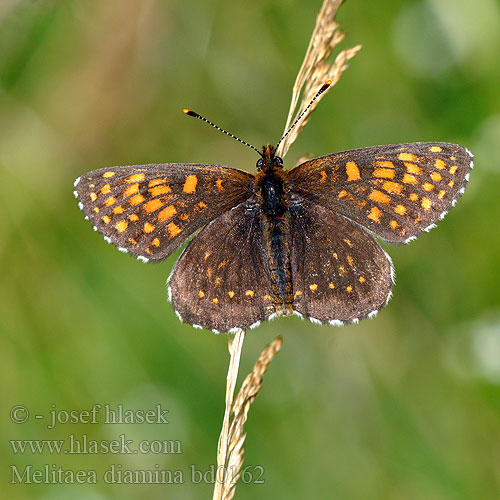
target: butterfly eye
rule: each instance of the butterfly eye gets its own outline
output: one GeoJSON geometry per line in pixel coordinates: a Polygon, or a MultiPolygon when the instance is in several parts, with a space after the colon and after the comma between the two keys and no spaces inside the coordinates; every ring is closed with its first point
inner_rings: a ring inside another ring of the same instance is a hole
{"type": "Polygon", "coordinates": [[[275,158],[276,165],[281,168],[283,167],[283,162],[282,158],[281,158],[277,156],[275,158]]]}
{"type": "Polygon", "coordinates": [[[264,165],[263,163],[263,159],[261,158],[257,161],[256,165],[258,170],[261,170],[262,169],[264,165]]]}

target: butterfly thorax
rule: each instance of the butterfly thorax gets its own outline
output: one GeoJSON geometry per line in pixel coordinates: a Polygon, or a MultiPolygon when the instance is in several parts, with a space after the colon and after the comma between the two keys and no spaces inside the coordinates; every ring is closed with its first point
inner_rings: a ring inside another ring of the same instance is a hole
{"type": "Polygon", "coordinates": [[[265,242],[268,267],[272,285],[274,307],[277,314],[282,315],[291,314],[293,299],[290,251],[290,216],[288,211],[290,198],[287,173],[283,168],[282,159],[276,156],[273,146],[264,146],[263,154],[257,165],[259,171],[255,177],[254,191],[261,214],[261,223],[265,242]]]}
{"type": "Polygon", "coordinates": [[[263,146],[262,158],[257,163],[258,172],[255,178],[255,184],[254,191],[263,212],[269,216],[282,216],[288,208],[289,198],[289,190],[287,174],[283,167],[283,163],[280,157],[275,156],[275,149],[271,146],[263,146]]]}

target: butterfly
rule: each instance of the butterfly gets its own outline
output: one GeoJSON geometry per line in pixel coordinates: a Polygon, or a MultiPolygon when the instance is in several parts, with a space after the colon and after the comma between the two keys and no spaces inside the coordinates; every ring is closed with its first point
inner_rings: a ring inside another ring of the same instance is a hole
{"type": "MultiPolygon", "coordinates": [[[[158,262],[163,260],[195,233],[176,263],[168,280],[169,299],[181,321],[217,332],[233,332],[258,326],[262,320],[295,314],[317,323],[343,324],[374,316],[390,299],[394,282],[394,269],[391,259],[372,235],[392,244],[407,243],[442,219],[463,193],[473,166],[473,156],[467,148],[452,143],[422,142],[369,147],[331,154],[313,159],[286,171],[274,146],[263,146],[255,174],[214,164],[171,163],[104,168],[85,174],[76,180],[74,193],[85,216],[109,243],[145,262],[158,262]]],[[[195,113],[185,110],[189,114],[208,121],[195,113]]]]}

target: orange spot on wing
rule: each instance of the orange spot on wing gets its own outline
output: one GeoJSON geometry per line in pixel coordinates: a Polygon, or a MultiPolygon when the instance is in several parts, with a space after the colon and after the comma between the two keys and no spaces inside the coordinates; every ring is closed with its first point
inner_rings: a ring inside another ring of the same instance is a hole
{"type": "Polygon", "coordinates": [[[139,218],[137,214],[132,214],[130,215],[129,216],[129,220],[132,221],[137,221],[139,218]]]}
{"type": "Polygon", "coordinates": [[[377,190],[373,190],[370,194],[369,197],[371,200],[377,203],[388,204],[390,201],[390,197],[382,192],[377,190]]]}
{"type": "Polygon", "coordinates": [[[423,187],[423,189],[427,191],[431,191],[433,190],[435,186],[432,184],[428,183],[424,183],[422,187],[423,187]]]}
{"type": "Polygon", "coordinates": [[[138,174],[134,174],[130,176],[126,179],[126,182],[131,183],[140,182],[144,180],[145,179],[145,175],[144,173],[140,173],[138,174]]]}
{"type": "Polygon", "coordinates": [[[438,182],[442,180],[442,175],[438,172],[432,172],[430,176],[433,181],[438,182]]]}
{"type": "Polygon", "coordinates": [[[386,192],[399,194],[403,191],[403,186],[399,183],[389,181],[385,181],[383,185],[383,188],[386,192]]]}
{"type": "Polygon", "coordinates": [[[346,287],[346,290],[349,292],[347,293],[351,293],[353,289],[352,286],[350,286],[350,285],[346,287]]]}
{"type": "Polygon", "coordinates": [[[438,199],[442,199],[446,193],[446,191],[442,190],[440,190],[438,194],[438,199]]]}
{"type": "Polygon", "coordinates": [[[363,277],[360,277],[359,280],[360,283],[363,283],[367,280],[363,277]]]}
{"type": "Polygon", "coordinates": [[[155,197],[172,192],[172,191],[169,185],[163,184],[164,185],[159,185],[155,187],[149,189],[149,191],[152,197],[155,197]]]}
{"type": "Polygon", "coordinates": [[[404,164],[406,168],[408,173],[420,175],[422,171],[421,172],[421,168],[414,164],[405,162],[404,164]]]}
{"type": "Polygon", "coordinates": [[[229,291],[228,294],[230,298],[233,298],[235,294],[234,291],[229,291]]]}
{"type": "Polygon", "coordinates": [[[108,194],[111,190],[111,188],[109,184],[104,185],[101,189],[101,193],[104,194],[108,194]]]}
{"type": "Polygon", "coordinates": [[[118,206],[113,209],[113,213],[118,214],[120,214],[124,212],[124,210],[122,206],[118,206]]]}
{"type": "Polygon", "coordinates": [[[172,238],[176,236],[182,232],[182,229],[172,222],[170,222],[167,227],[167,229],[169,233],[172,238]]]}
{"type": "Polygon", "coordinates": [[[200,290],[198,295],[199,295],[200,298],[202,298],[206,295],[205,294],[202,290],[200,290]]]}
{"type": "Polygon", "coordinates": [[[198,183],[198,179],[196,175],[188,175],[186,179],[183,188],[183,192],[189,194],[191,194],[195,193],[197,184],[198,183]]]}
{"type": "Polygon", "coordinates": [[[158,199],[153,199],[144,204],[143,207],[146,212],[150,213],[154,212],[163,206],[162,200],[158,199]]]}
{"type": "Polygon", "coordinates": [[[349,263],[350,267],[353,267],[354,266],[354,262],[352,257],[349,254],[347,257],[348,265],[349,263]]]}
{"type": "Polygon", "coordinates": [[[152,244],[154,246],[158,247],[160,246],[160,242],[159,237],[158,239],[157,237],[153,239],[152,244]]]}
{"type": "Polygon", "coordinates": [[[399,226],[398,225],[397,221],[391,220],[390,224],[393,229],[395,229],[399,226]]]}
{"type": "Polygon", "coordinates": [[[138,194],[133,196],[129,199],[129,203],[132,205],[137,205],[145,201],[144,195],[138,194]]]}
{"type": "Polygon", "coordinates": [[[440,159],[436,159],[435,162],[435,167],[441,170],[445,169],[446,167],[446,165],[444,161],[440,159]]]}
{"type": "Polygon", "coordinates": [[[254,291],[252,290],[247,290],[245,293],[246,296],[253,297],[254,295],[254,291]]]}
{"type": "Polygon", "coordinates": [[[417,180],[413,175],[409,174],[404,174],[403,178],[403,182],[407,184],[417,184],[417,180]]]}
{"type": "Polygon", "coordinates": [[[417,201],[418,199],[418,195],[415,193],[411,193],[409,197],[411,201],[417,201]]]}
{"type": "Polygon", "coordinates": [[[448,184],[449,187],[453,187],[454,185],[454,181],[450,181],[448,184]]]}
{"type": "Polygon", "coordinates": [[[105,201],[105,205],[108,207],[115,204],[116,203],[116,199],[113,197],[108,197],[105,201]]]}
{"type": "Polygon", "coordinates": [[[94,211],[95,213],[99,213],[100,211],[99,207],[94,207],[94,211]]]}
{"type": "Polygon", "coordinates": [[[406,213],[406,209],[402,204],[401,206],[400,204],[395,206],[394,211],[399,214],[402,215],[406,213]]]}
{"type": "Polygon", "coordinates": [[[102,217],[102,220],[107,224],[109,224],[110,220],[111,220],[109,216],[106,215],[102,217]]]}
{"type": "Polygon", "coordinates": [[[139,192],[139,184],[133,184],[128,187],[128,188],[124,190],[123,195],[124,197],[128,197],[135,194],[139,192]]]}
{"type": "Polygon", "coordinates": [[[373,207],[370,212],[368,216],[368,218],[375,222],[379,223],[382,212],[381,211],[378,207],[373,207]]]}
{"type": "Polygon", "coordinates": [[[404,162],[405,161],[412,161],[414,162],[419,160],[419,159],[416,155],[409,153],[401,153],[398,155],[398,159],[404,162]]]}
{"type": "Polygon", "coordinates": [[[353,181],[361,179],[359,169],[356,164],[355,162],[347,162],[346,165],[346,173],[348,178],[346,179],[349,181],[353,181]]]}
{"type": "MultiPolygon", "coordinates": [[[[373,171],[373,176],[380,178],[389,178],[391,179],[395,177],[395,171],[394,169],[382,168],[378,168],[373,171]]],[[[392,162],[376,162],[379,163],[389,163],[393,166],[392,162]]]]}
{"type": "Polygon", "coordinates": [[[316,284],[312,284],[308,287],[313,291],[315,291],[317,289],[318,285],[316,284]]]}
{"type": "Polygon", "coordinates": [[[108,178],[113,176],[117,173],[115,172],[107,171],[109,172],[105,172],[102,176],[104,178],[108,178]]]}
{"type": "Polygon", "coordinates": [[[216,182],[216,186],[219,191],[222,191],[224,188],[222,184],[223,184],[223,180],[219,179],[217,179],[216,182]]]}
{"type": "Polygon", "coordinates": [[[428,210],[431,208],[432,204],[431,200],[427,198],[422,198],[421,203],[422,208],[426,209],[424,210],[428,210]]]}
{"type": "Polygon", "coordinates": [[[153,225],[147,222],[144,225],[144,232],[146,233],[150,233],[156,228],[153,225]]]}
{"type": "Polygon", "coordinates": [[[458,167],[456,166],[451,166],[449,169],[450,174],[455,174],[456,170],[457,172],[458,167]]]}
{"type": "Polygon", "coordinates": [[[438,146],[433,146],[429,148],[429,151],[434,152],[442,152],[442,148],[438,146]]]}
{"type": "Polygon", "coordinates": [[[120,232],[124,232],[127,228],[128,227],[128,223],[124,220],[121,220],[115,224],[115,228],[120,232]]]}
{"type": "Polygon", "coordinates": [[[324,183],[326,181],[327,177],[326,171],[322,171],[320,172],[321,178],[319,180],[320,183],[324,183]]]}
{"type": "Polygon", "coordinates": [[[159,212],[158,216],[158,220],[159,222],[163,222],[173,217],[177,212],[177,211],[174,206],[175,205],[169,205],[161,211],[159,212]]]}
{"type": "Polygon", "coordinates": [[[219,301],[218,298],[214,298],[213,300],[212,298],[212,303],[217,304],[218,304],[219,301]]]}
{"type": "Polygon", "coordinates": [[[91,192],[89,196],[90,196],[91,200],[94,201],[97,199],[97,195],[93,192],[91,192]]]}
{"type": "Polygon", "coordinates": [[[342,198],[346,196],[348,194],[347,191],[343,190],[342,190],[337,194],[338,198],[342,198]]]}

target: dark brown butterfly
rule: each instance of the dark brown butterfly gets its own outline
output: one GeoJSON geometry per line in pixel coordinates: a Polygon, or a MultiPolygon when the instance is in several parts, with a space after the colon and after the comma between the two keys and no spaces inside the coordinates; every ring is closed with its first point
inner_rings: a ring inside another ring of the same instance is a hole
{"type": "Polygon", "coordinates": [[[394,280],[392,261],[370,233],[390,243],[407,243],[442,219],[464,191],[473,165],[473,156],[466,148],[453,144],[436,142],[401,144],[371,147],[331,154],[308,161],[288,171],[272,146],[263,147],[256,174],[217,165],[197,164],[158,164],[105,168],[88,173],[76,180],[74,192],[85,215],[108,242],[146,262],[163,260],[198,230],[175,265],[169,280],[169,297],[179,318],[196,327],[228,332],[255,327],[263,320],[282,315],[296,314],[317,322],[339,325],[375,315],[389,300],[394,280]]]}

